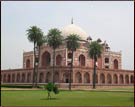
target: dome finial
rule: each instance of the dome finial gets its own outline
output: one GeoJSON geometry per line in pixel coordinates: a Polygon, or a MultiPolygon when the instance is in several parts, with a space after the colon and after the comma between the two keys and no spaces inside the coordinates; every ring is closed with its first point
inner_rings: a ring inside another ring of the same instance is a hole
{"type": "Polygon", "coordinates": [[[73,23],[73,18],[72,16],[71,23],[72,25],[73,23]]]}

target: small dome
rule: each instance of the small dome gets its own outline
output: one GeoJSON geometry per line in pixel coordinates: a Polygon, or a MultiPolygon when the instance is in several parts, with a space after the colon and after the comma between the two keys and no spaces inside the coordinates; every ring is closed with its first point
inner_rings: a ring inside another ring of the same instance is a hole
{"type": "Polygon", "coordinates": [[[62,29],[62,34],[64,38],[65,38],[71,34],[75,34],[79,35],[82,40],[87,40],[88,35],[87,34],[84,30],[74,24],[71,24],[67,26],[62,29]]]}

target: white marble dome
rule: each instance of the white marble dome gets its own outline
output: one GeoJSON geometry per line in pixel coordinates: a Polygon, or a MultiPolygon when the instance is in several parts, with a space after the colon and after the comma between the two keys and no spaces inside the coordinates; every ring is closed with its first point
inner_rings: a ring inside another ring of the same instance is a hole
{"type": "Polygon", "coordinates": [[[70,25],[65,26],[61,31],[64,38],[65,38],[71,34],[75,34],[79,35],[82,40],[86,40],[88,36],[88,35],[83,29],[78,26],[74,24],[70,24],[70,25]]]}

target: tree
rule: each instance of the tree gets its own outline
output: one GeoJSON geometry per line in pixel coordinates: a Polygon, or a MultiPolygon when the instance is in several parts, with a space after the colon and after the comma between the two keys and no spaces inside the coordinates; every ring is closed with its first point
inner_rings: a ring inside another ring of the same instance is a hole
{"type": "Polygon", "coordinates": [[[49,82],[45,87],[45,88],[48,92],[48,99],[51,99],[51,93],[52,91],[56,94],[60,93],[59,92],[58,87],[53,83],[49,82]]]}
{"type": "Polygon", "coordinates": [[[54,73],[55,59],[55,52],[56,48],[57,48],[62,44],[63,36],[62,36],[60,31],[56,28],[52,28],[54,29],[50,29],[48,34],[47,35],[47,42],[50,47],[52,47],[53,51],[53,66],[52,77],[52,81],[54,84],[54,73]]]}
{"type": "Polygon", "coordinates": [[[36,64],[36,59],[35,61],[36,57],[36,53],[35,52],[37,44],[37,41],[42,37],[43,33],[41,29],[36,26],[31,26],[27,31],[28,41],[29,39],[29,41],[34,43],[34,63],[33,76],[33,82],[32,86],[35,87],[35,80],[36,70],[35,72],[36,68],[35,70],[36,64]]]}
{"type": "Polygon", "coordinates": [[[94,41],[90,43],[88,49],[89,49],[88,53],[89,57],[93,59],[94,61],[94,66],[93,79],[93,87],[95,90],[96,86],[95,88],[96,80],[96,63],[97,59],[101,56],[102,52],[102,47],[101,43],[100,45],[98,41],[94,41]]]}
{"type": "Polygon", "coordinates": [[[69,51],[71,51],[72,56],[71,63],[71,68],[70,75],[69,86],[69,90],[71,90],[71,74],[73,71],[73,55],[75,50],[76,52],[77,47],[78,49],[80,45],[79,41],[80,39],[79,35],[74,34],[70,34],[66,39],[67,43],[67,47],[69,51]]]}
{"type": "Polygon", "coordinates": [[[46,44],[47,40],[46,36],[41,35],[43,36],[39,39],[38,39],[37,43],[38,55],[37,61],[38,63],[37,68],[36,77],[35,82],[36,80],[36,87],[37,85],[37,79],[39,68],[40,56],[41,47],[45,42],[46,44]]]}

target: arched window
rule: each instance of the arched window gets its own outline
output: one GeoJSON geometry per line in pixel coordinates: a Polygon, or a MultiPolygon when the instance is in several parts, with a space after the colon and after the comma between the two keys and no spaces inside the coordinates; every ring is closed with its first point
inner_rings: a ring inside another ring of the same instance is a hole
{"type": "Polygon", "coordinates": [[[68,53],[68,59],[72,59],[72,53],[68,53]]]}
{"type": "Polygon", "coordinates": [[[127,74],[125,77],[126,84],[129,84],[129,76],[127,74]]]}
{"type": "Polygon", "coordinates": [[[110,84],[112,83],[112,78],[110,74],[107,74],[107,83],[110,84]]]}
{"type": "Polygon", "coordinates": [[[23,72],[22,77],[22,78],[21,82],[24,83],[25,81],[25,74],[23,72]]]}
{"type": "Polygon", "coordinates": [[[122,73],[119,77],[119,81],[121,85],[122,84],[124,83],[124,79],[122,73]]]}
{"type": "Polygon", "coordinates": [[[8,75],[8,81],[10,84],[10,82],[11,77],[9,73],[8,75]]]}
{"type": "Polygon", "coordinates": [[[59,74],[60,73],[56,72],[54,74],[54,81],[55,83],[59,83],[59,74]]]}
{"type": "Polygon", "coordinates": [[[51,82],[52,76],[51,78],[51,73],[49,71],[46,75],[46,83],[51,82]]]}
{"type": "Polygon", "coordinates": [[[42,83],[43,83],[43,79],[44,75],[43,73],[40,73],[39,78],[39,82],[42,83]]]}
{"type": "Polygon", "coordinates": [[[42,65],[43,67],[50,66],[51,58],[50,53],[48,52],[44,52],[42,56],[42,65]]]}
{"type": "Polygon", "coordinates": [[[77,72],[75,76],[76,83],[82,83],[82,77],[80,72],[77,72]]]}
{"type": "Polygon", "coordinates": [[[118,69],[118,60],[116,58],[114,61],[114,69],[118,69]]]}
{"type": "Polygon", "coordinates": [[[105,63],[109,63],[109,58],[105,58],[105,63]]]}
{"type": "Polygon", "coordinates": [[[31,80],[31,73],[28,73],[27,76],[27,82],[29,83],[31,80]]]}
{"type": "Polygon", "coordinates": [[[130,77],[130,83],[134,83],[134,76],[132,74],[130,77]]]}
{"type": "Polygon", "coordinates": [[[15,80],[15,74],[12,74],[12,81],[14,84],[15,80]]]}
{"type": "Polygon", "coordinates": [[[62,62],[62,58],[61,55],[57,55],[56,58],[56,65],[60,66],[62,62]]]}
{"type": "Polygon", "coordinates": [[[84,76],[84,83],[90,83],[90,77],[89,73],[85,73],[84,76]]]}
{"type": "Polygon", "coordinates": [[[79,65],[81,66],[85,66],[85,56],[81,54],[79,57],[79,65]]]}
{"type": "Polygon", "coordinates": [[[105,81],[105,75],[103,73],[100,75],[100,79],[101,83],[103,83],[104,85],[105,81]]]}
{"type": "Polygon", "coordinates": [[[28,58],[26,61],[26,68],[30,68],[30,60],[28,58]]]}
{"type": "Polygon", "coordinates": [[[116,74],[115,73],[113,78],[114,80],[114,84],[118,84],[118,78],[116,74]]]}

